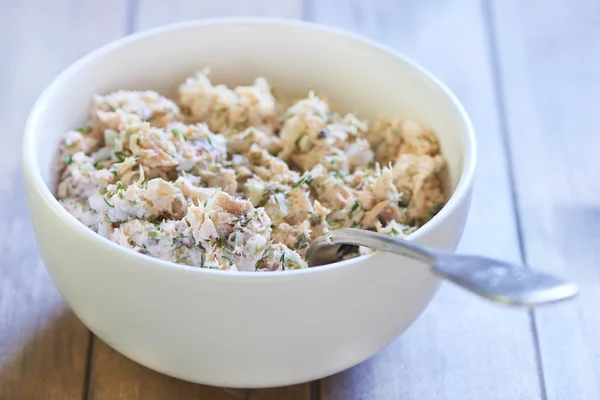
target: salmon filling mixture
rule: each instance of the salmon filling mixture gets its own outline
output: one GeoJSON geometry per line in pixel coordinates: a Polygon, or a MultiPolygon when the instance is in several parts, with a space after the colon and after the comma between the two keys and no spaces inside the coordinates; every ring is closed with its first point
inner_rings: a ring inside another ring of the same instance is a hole
{"type": "Polygon", "coordinates": [[[289,103],[279,100],[265,78],[257,78],[251,86],[239,86],[233,89],[210,81],[206,70],[187,79],[180,87],[178,103],[152,91],[119,91],[94,98],[89,123],[66,133],[60,144],[59,180],[56,197],[65,209],[92,230],[126,248],[164,260],[203,268],[245,271],[269,271],[308,268],[303,256],[311,242],[328,231],[344,227],[362,228],[402,237],[414,231],[438,212],[445,202],[440,175],[446,165],[436,136],[423,126],[407,120],[382,118],[370,126],[353,115],[334,112],[328,103],[311,92],[308,97],[289,103]]]}

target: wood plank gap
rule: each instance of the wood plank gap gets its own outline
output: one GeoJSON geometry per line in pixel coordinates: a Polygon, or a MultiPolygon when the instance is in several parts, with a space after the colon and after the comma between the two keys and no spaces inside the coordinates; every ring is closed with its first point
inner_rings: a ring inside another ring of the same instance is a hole
{"type": "Polygon", "coordinates": [[[302,5],[302,14],[301,16],[302,20],[310,22],[314,20],[314,13],[312,0],[302,0],[301,7],[302,5]]]}
{"type": "Polygon", "coordinates": [[[127,0],[126,19],[126,35],[130,35],[136,30],[138,13],[139,8],[138,5],[138,0],[127,0]]]}
{"type": "Polygon", "coordinates": [[[320,380],[318,380],[310,382],[310,400],[321,400],[321,389],[320,380]]]}
{"type": "Polygon", "coordinates": [[[93,364],[94,348],[95,335],[90,331],[88,331],[88,345],[86,351],[86,361],[85,368],[83,385],[82,390],[82,400],[87,400],[91,399],[91,393],[90,389],[93,364]]]}
{"type": "Polygon", "coordinates": [[[530,320],[530,328],[532,332],[535,351],[537,369],[538,373],[540,390],[541,400],[547,400],[548,398],[546,386],[546,379],[544,370],[542,357],[541,346],[539,340],[539,333],[536,314],[534,310],[529,310],[528,312],[530,320]]]}
{"type": "MultiPolygon", "coordinates": [[[[497,106],[498,114],[499,129],[501,134],[502,150],[507,161],[507,170],[508,180],[511,190],[511,200],[515,223],[519,257],[522,262],[527,266],[527,254],[524,242],[523,231],[522,218],[518,202],[518,196],[514,171],[514,167],[513,158],[510,149],[510,139],[508,133],[508,125],[502,75],[499,59],[499,50],[496,35],[496,23],[490,3],[493,0],[483,0],[483,5],[482,9],[484,24],[484,30],[488,44],[488,54],[492,76],[492,84],[494,88],[495,101],[497,106]]],[[[546,382],[539,339],[538,329],[535,312],[534,310],[529,310],[528,314],[530,322],[530,329],[534,346],[534,353],[541,399],[548,400],[545,381],[546,382]]]]}

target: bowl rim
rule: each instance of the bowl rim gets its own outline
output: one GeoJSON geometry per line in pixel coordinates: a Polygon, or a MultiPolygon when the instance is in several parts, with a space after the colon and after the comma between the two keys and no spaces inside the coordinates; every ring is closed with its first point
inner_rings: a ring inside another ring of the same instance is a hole
{"type": "Polygon", "coordinates": [[[39,130],[37,120],[57,87],[83,67],[124,46],[142,39],[173,31],[190,29],[199,26],[224,25],[247,25],[293,27],[314,31],[345,38],[377,49],[392,56],[409,66],[439,90],[448,98],[457,112],[465,127],[463,131],[464,139],[462,169],[458,183],[444,207],[430,220],[413,233],[407,236],[405,240],[417,240],[440,225],[441,221],[449,217],[469,193],[473,183],[476,161],[476,140],[473,126],[464,108],[452,91],[429,71],[410,58],[390,47],[346,30],[322,24],[285,18],[263,17],[222,17],[214,18],[198,19],[158,26],[121,37],[92,51],[81,57],[62,71],[47,85],[34,104],[25,123],[22,148],[22,166],[26,184],[30,184],[42,198],[44,204],[64,220],[68,226],[90,240],[95,241],[107,251],[115,251],[123,257],[176,271],[205,274],[257,279],[273,279],[298,275],[322,273],[352,266],[356,267],[381,253],[377,252],[315,268],[257,273],[253,271],[227,271],[206,269],[163,260],[139,253],[123,247],[96,233],[80,222],[61,205],[43,180],[34,149],[35,132],[39,130]]]}

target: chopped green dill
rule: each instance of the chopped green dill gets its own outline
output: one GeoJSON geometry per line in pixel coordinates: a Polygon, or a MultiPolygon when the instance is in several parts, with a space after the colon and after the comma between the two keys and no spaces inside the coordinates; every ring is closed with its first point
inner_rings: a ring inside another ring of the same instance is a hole
{"type": "Polygon", "coordinates": [[[222,244],[222,240],[219,236],[218,238],[216,238],[213,244],[213,246],[217,246],[222,244]]]}
{"type": "Polygon", "coordinates": [[[393,128],[392,127],[391,132],[394,136],[399,136],[399,132],[398,129],[393,128]]]}
{"type": "Polygon", "coordinates": [[[248,218],[243,222],[240,224],[241,227],[245,227],[251,222],[253,218],[251,217],[249,218],[248,218]]]}
{"type": "Polygon", "coordinates": [[[148,234],[149,237],[157,239],[160,235],[160,234],[159,230],[150,230],[148,234]]]}
{"type": "Polygon", "coordinates": [[[280,258],[280,262],[282,267],[282,270],[285,270],[285,253],[282,253],[280,258]]]}
{"type": "Polygon", "coordinates": [[[233,223],[241,221],[243,218],[243,216],[239,216],[241,217],[238,217],[232,220],[232,222],[235,222],[233,223]]]}
{"type": "Polygon", "coordinates": [[[256,216],[257,215],[259,214],[258,210],[255,209],[253,212],[256,216]]]}
{"type": "Polygon", "coordinates": [[[342,227],[343,227],[344,223],[343,221],[334,221],[328,224],[334,229],[338,229],[342,227]]]}
{"type": "Polygon", "coordinates": [[[392,234],[395,235],[399,235],[399,232],[394,228],[392,228],[391,231],[392,234]]]}
{"type": "Polygon", "coordinates": [[[318,136],[319,139],[323,139],[329,136],[329,130],[327,128],[323,128],[325,129],[320,130],[318,136]]]}
{"type": "Polygon", "coordinates": [[[264,259],[267,255],[271,247],[272,246],[267,246],[263,252],[263,253],[260,259],[256,262],[255,266],[255,270],[258,270],[264,261],[264,259]]]}
{"type": "Polygon", "coordinates": [[[352,228],[357,228],[361,226],[361,221],[354,221],[352,224],[352,228]]]}
{"type": "Polygon", "coordinates": [[[76,131],[80,133],[87,133],[88,131],[88,127],[84,126],[83,126],[76,128],[76,131]]]}
{"type": "Polygon", "coordinates": [[[298,147],[300,142],[304,136],[305,137],[307,134],[307,132],[301,132],[301,133],[297,138],[294,143],[298,147]]]}
{"type": "Polygon", "coordinates": [[[337,171],[332,175],[337,178],[342,180],[342,181],[344,180],[344,176],[339,172],[337,171]]]}
{"type": "Polygon", "coordinates": [[[275,88],[271,86],[270,89],[270,91],[272,95],[275,99],[278,99],[277,93],[275,88]]]}
{"type": "Polygon", "coordinates": [[[301,179],[292,184],[291,188],[297,188],[302,185],[311,181],[312,179],[312,175],[309,173],[301,178],[301,179]]]}
{"type": "Polygon", "coordinates": [[[233,265],[233,261],[229,258],[223,255],[221,255],[221,257],[229,262],[229,265],[233,265]]]}
{"type": "Polygon", "coordinates": [[[121,151],[117,151],[114,153],[117,159],[121,162],[123,162],[128,156],[127,154],[121,151]]]}
{"type": "Polygon", "coordinates": [[[175,155],[174,155],[170,153],[165,150],[163,150],[164,152],[165,153],[170,156],[170,157],[175,158],[175,155]]]}
{"type": "Polygon", "coordinates": [[[70,155],[64,159],[63,162],[67,165],[71,165],[73,161],[72,159],[72,155],[70,155]]]}
{"type": "Polygon", "coordinates": [[[109,207],[114,208],[114,206],[110,203],[109,202],[104,195],[103,198],[104,201],[109,207]]]}
{"type": "Polygon", "coordinates": [[[117,191],[125,190],[123,185],[121,181],[118,181],[116,185],[117,191]]]}
{"type": "Polygon", "coordinates": [[[170,131],[172,132],[174,136],[180,136],[186,141],[188,140],[187,136],[178,129],[176,128],[174,128],[170,131]]]}
{"type": "Polygon", "coordinates": [[[357,200],[356,199],[348,215],[349,218],[353,217],[352,216],[361,206],[360,202],[357,200]]]}
{"type": "Polygon", "coordinates": [[[210,238],[205,238],[204,241],[208,243],[210,243],[211,238],[210,240],[210,238]]]}
{"type": "Polygon", "coordinates": [[[334,119],[336,117],[336,113],[332,112],[327,112],[327,117],[330,119],[334,119]]]}
{"type": "Polygon", "coordinates": [[[274,189],[269,189],[269,190],[275,201],[279,206],[279,201],[276,194],[273,190],[274,189]]]}
{"type": "Polygon", "coordinates": [[[205,256],[203,253],[201,256],[201,260],[200,267],[203,268],[205,267],[205,256]]]}
{"type": "Polygon", "coordinates": [[[206,138],[207,143],[213,148],[214,148],[214,146],[210,138],[206,138]]]}

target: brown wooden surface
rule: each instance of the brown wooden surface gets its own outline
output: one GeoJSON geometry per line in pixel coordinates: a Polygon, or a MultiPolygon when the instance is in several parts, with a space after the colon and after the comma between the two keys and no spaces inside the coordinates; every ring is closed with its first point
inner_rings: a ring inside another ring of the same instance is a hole
{"type": "Polygon", "coordinates": [[[600,246],[597,226],[600,221],[600,184],[596,176],[600,166],[596,153],[600,138],[600,3],[596,0],[559,1],[475,0],[324,0],[127,0],[80,1],[76,0],[0,0],[0,134],[4,135],[0,155],[0,325],[0,400],[41,399],[250,399],[257,400],[448,399],[600,399],[600,361],[598,301],[600,246]],[[43,87],[64,67],[83,54],[126,33],[174,21],[231,15],[264,15],[307,19],[351,30],[401,50],[435,73],[458,95],[472,118],[478,134],[479,166],[471,214],[459,250],[525,261],[554,272],[572,275],[583,287],[579,301],[530,313],[487,304],[446,284],[426,312],[405,335],[363,364],[322,381],[285,388],[258,390],[235,390],[194,385],[155,373],[121,356],[96,338],[73,316],[50,281],[38,257],[23,198],[20,168],[20,135],[27,112],[43,87]]]}

